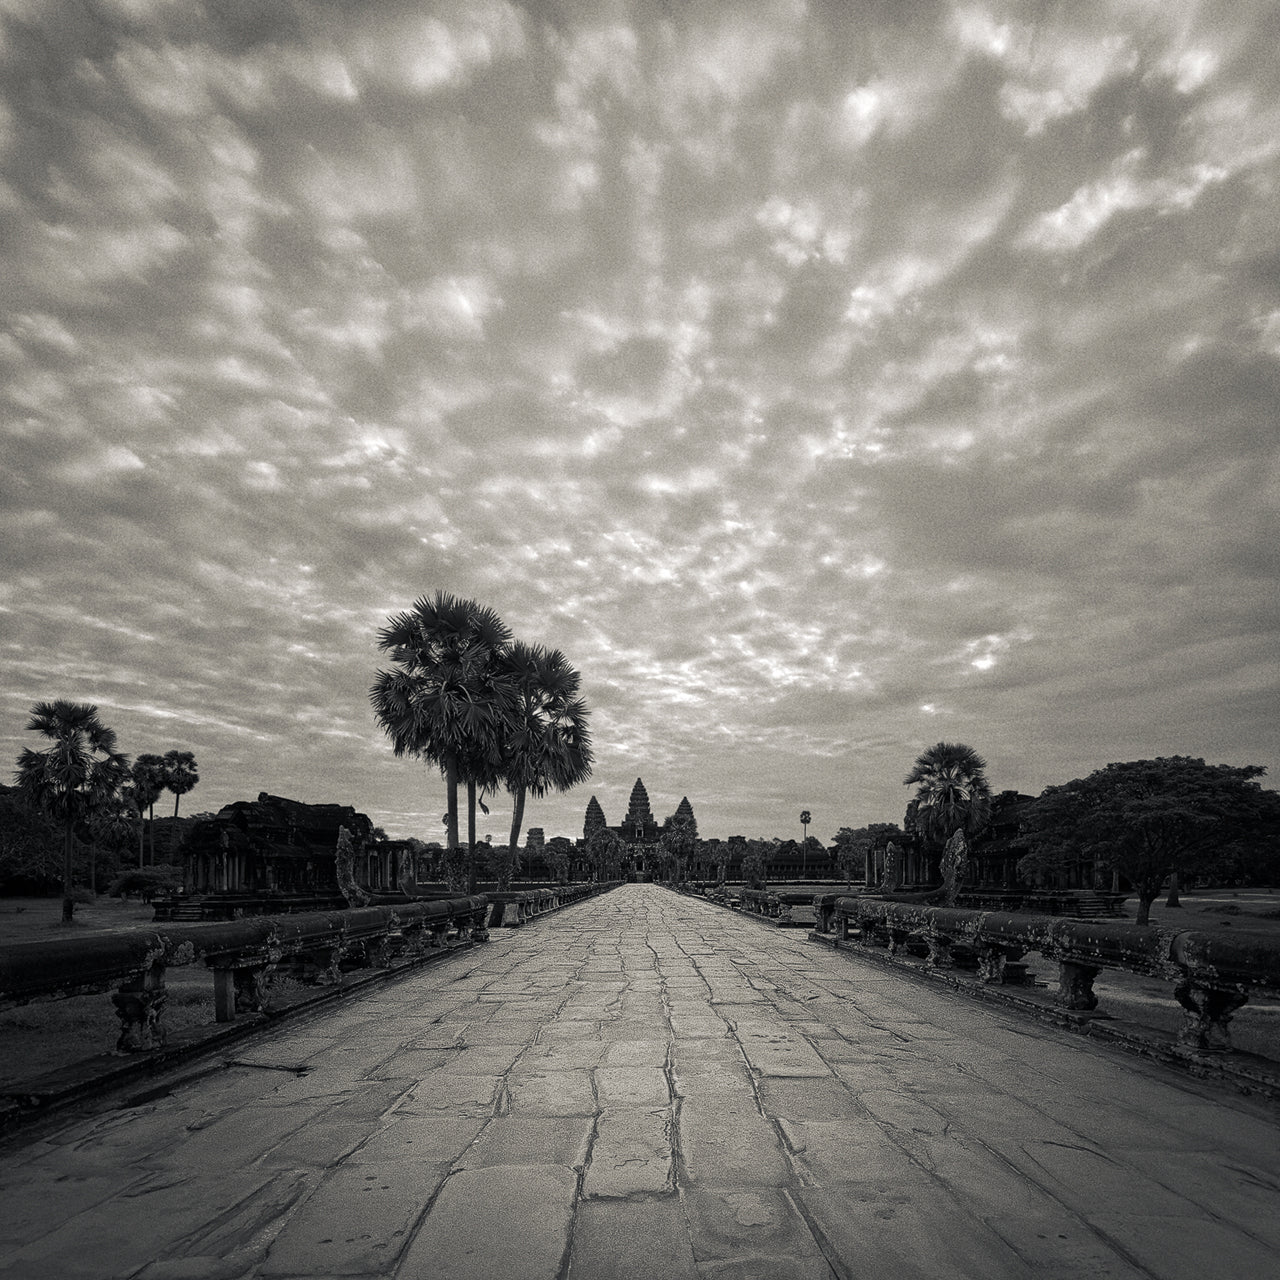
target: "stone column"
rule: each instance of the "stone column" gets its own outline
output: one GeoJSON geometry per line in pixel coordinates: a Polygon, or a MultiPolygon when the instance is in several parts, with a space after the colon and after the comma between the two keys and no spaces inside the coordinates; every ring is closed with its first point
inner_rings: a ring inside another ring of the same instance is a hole
{"type": "Polygon", "coordinates": [[[166,999],[163,962],[153,963],[146,971],[127,979],[112,997],[122,1029],[116,1044],[117,1051],[128,1053],[145,1052],[162,1047],[167,1036],[160,1021],[166,999]]]}
{"type": "Polygon", "coordinates": [[[1099,971],[1098,967],[1072,961],[1060,960],[1059,989],[1055,999],[1058,1004],[1069,1010],[1085,1012],[1091,1011],[1097,1007],[1098,999],[1093,990],[1093,982],[1099,971]]]}
{"type": "Polygon", "coordinates": [[[1243,985],[1210,986],[1187,978],[1175,986],[1174,995],[1184,1011],[1182,1024],[1178,1033],[1178,1044],[1200,1052],[1225,1052],[1231,1049],[1229,1024],[1235,1012],[1246,1003],[1248,991],[1243,985]]]}

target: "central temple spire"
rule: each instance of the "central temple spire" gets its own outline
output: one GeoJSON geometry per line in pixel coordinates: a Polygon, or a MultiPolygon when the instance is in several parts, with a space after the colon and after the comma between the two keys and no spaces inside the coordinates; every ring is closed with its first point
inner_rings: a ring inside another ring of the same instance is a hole
{"type": "Polygon", "coordinates": [[[641,778],[638,777],[631,791],[627,814],[627,821],[644,823],[652,820],[652,816],[648,794],[641,778]]]}

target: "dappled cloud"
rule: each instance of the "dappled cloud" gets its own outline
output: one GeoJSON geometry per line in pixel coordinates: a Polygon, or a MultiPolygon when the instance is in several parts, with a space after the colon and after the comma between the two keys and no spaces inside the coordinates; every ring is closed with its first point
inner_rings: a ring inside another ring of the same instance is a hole
{"type": "MultiPolygon", "coordinates": [[[[380,621],[437,588],[483,600],[525,638],[559,646],[582,671],[598,755],[594,779],[575,794],[533,803],[525,822],[574,835],[592,791],[615,823],[639,774],[662,818],[687,793],[704,834],[789,834],[803,806],[825,840],[841,825],[901,819],[909,760],[936,739],[967,741],[989,759],[992,784],[1034,792],[1116,759],[1175,753],[1275,767],[1280,496],[1280,82],[1274,5],[751,2],[747,4],[380,3],[356,7],[49,2],[0,9],[0,433],[2,736],[16,757],[29,705],[52,696],[97,702],[129,752],[193,749],[203,776],[193,812],[259,792],[356,804],[395,834],[440,838],[443,788],[421,765],[393,759],[367,705],[380,621]]],[[[498,796],[488,825],[501,840],[506,803],[498,796]]]]}

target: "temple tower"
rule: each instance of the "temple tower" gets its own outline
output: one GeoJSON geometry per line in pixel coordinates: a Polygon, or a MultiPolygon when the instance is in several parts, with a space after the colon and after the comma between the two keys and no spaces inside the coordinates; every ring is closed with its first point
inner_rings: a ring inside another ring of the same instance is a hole
{"type": "Polygon", "coordinates": [[[592,795],[586,809],[583,832],[583,839],[589,843],[594,831],[605,828],[607,824],[604,813],[596,797],[592,795]]]}
{"type": "Polygon", "coordinates": [[[628,810],[620,829],[624,839],[630,842],[652,842],[658,838],[657,824],[653,817],[647,792],[641,779],[637,778],[630,795],[628,810]]]}

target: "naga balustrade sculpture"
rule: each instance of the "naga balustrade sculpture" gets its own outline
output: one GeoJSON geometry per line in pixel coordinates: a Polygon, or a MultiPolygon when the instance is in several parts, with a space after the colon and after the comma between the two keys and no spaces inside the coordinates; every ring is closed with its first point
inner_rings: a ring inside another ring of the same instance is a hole
{"type": "Polygon", "coordinates": [[[1231,1049],[1229,1022],[1253,990],[1280,994],[1280,945],[1271,935],[1238,931],[1229,936],[1118,922],[928,906],[830,894],[815,896],[815,935],[869,947],[884,947],[892,954],[911,944],[927,948],[926,964],[943,969],[962,962],[974,965],[984,983],[1007,984],[1026,981],[1022,956],[1033,951],[1058,964],[1057,1006],[1082,1016],[1095,1011],[1099,1002],[1092,983],[1102,969],[1118,969],[1168,980],[1184,1016],[1177,1043],[1196,1052],[1219,1052],[1231,1049]]]}
{"type": "Polygon", "coordinates": [[[111,996],[122,1027],[116,1048],[122,1052],[143,1052],[164,1046],[165,969],[200,962],[213,971],[216,1021],[231,1022],[237,1014],[266,1012],[270,976],[283,966],[311,982],[338,982],[342,967],[388,967],[395,959],[487,940],[488,901],[483,895],[350,909],[209,923],[166,924],[162,927],[0,946],[0,1008],[117,988],[111,996]]]}

